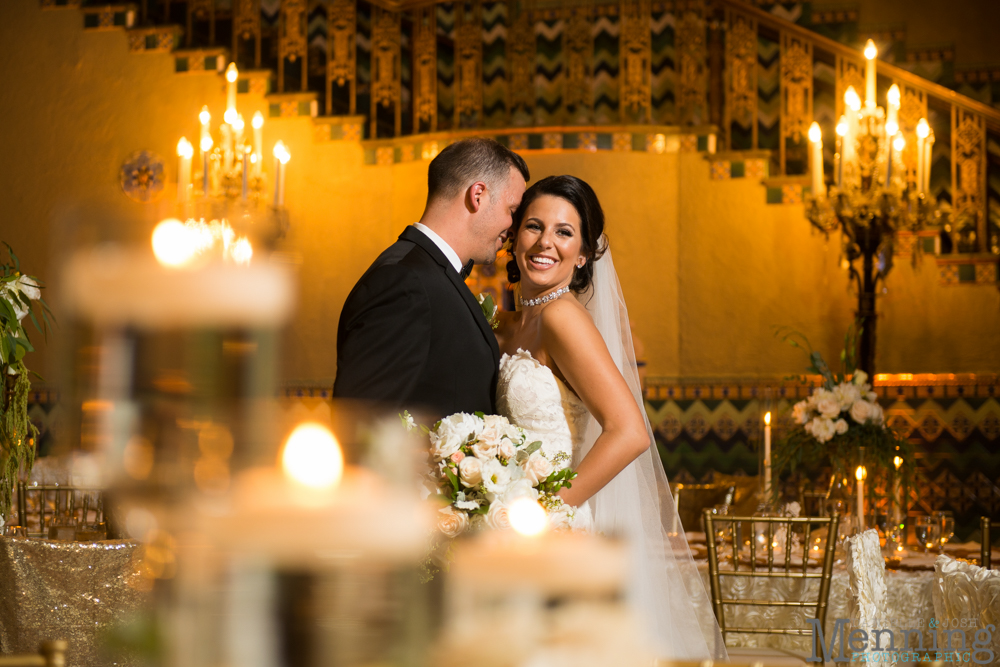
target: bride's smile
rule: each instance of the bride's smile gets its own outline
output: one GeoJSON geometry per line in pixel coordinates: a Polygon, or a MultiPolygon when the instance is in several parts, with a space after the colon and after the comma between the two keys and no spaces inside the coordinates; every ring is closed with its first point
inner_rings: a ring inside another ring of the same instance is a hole
{"type": "Polygon", "coordinates": [[[574,270],[586,261],[582,252],[581,221],[576,208],[563,198],[550,195],[542,195],[533,200],[525,213],[524,220],[515,236],[514,253],[520,269],[522,278],[522,294],[528,299],[569,284],[573,277],[574,270]]]}

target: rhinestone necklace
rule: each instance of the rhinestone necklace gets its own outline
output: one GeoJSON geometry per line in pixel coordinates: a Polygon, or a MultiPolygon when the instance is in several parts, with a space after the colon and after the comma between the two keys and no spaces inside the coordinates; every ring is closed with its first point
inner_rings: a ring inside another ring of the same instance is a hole
{"type": "Polygon", "coordinates": [[[523,297],[519,297],[519,302],[522,307],[530,306],[534,306],[546,303],[568,292],[569,290],[569,286],[565,286],[545,296],[532,299],[524,299],[523,297]]]}

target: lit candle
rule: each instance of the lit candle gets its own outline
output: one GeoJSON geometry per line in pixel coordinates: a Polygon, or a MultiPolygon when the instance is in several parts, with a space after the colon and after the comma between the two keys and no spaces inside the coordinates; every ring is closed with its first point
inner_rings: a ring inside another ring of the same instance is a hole
{"type": "Polygon", "coordinates": [[[237,114],[233,124],[233,128],[235,132],[235,143],[238,151],[242,152],[244,141],[244,134],[245,124],[242,115],[237,114]]]}
{"type": "Polygon", "coordinates": [[[897,84],[893,84],[890,88],[887,94],[887,104],[886,127],[888,137],[894,136],[895,132],[890,131],[890,128],[895,128],[898,132],[898,116],[901,100],[901,96],[899,88],[897,84]]]}
{"type": "Polygon", "coordinates": [[[274,206],[279,207],[284,205],[285,174],[285,167],[290,158],[290,154],[283,142],[279,141],[274,146],[273,153],[275,160],[275,187],[274,206]]]}
{"type": "MultiPolygon", "coordinates": [[[[220,131],[222,135],[222,143],[224,159],[224,167],[227,172],[232,168],[234,155],[233,144],[233,134],[232,127],[228,122],[220,125],[220,131]]],[[[227,111],[227,116],[230,114],[227,111]]]]}
{"type": "Polygon", "coordinates": [[[857,504],[858,532],[865,530],[864,493],[864,481],[866,477],[866,468],[863,466],[859,466],[856,470],[857,488],[857,504]]]}
{"type": "Polygon", "coordinates": [[[813,122],[810,127],[808,133],[810,144],[810,166],[812,178],[812,189],[814,197],[825,197],[825,189],[822,156],[822,135],[820,127],[817,122],[813,122]]]}
{"type": "Polygon", "coordinates": [[[877,48],[873,40],[869,39],[865,45],[864,53],[866,60],[866,106],[873,108],[876,106],[876,66],[875,62],[878,52],[877,48]]]}
{"type": "MultiPolygon", "coordinates": [[[[199,118],[201,125],[200,145],[204,147],[206,139],[209,139],[209,146],[211,146],[209,124],[211,119],[211,115],[206,104],[199,114],[199,118]]],[[[202,152],[206,149],[202,148],[202,152]]]]}
{"type": "Polygon", "coordinates": [[[918,123],[916,131],[918,137],[917,150],[917,190],[919,194],[925,194],[925,174],[929,166],[926,159],[925,148],[930,131],[926,118],[921,118],[918,123]]]}
{"type": "Polygon", "coordinates": [[[933,145],[935,141],[935,136],[933,130],[929,130],[929,134],[925,141],[925,153],[924,162],[925,166],[924,171],[924,191],[931,194],[930,184],[930,180],[932,172],[932,165],[933,145]]]}
{"type": "Polygon", "coordinates": [[[771,465],[771,412],[766,412],[764,419],[765,423],[764,434],[764,484],[766,497],[770,497],[771,493],[772,476],[771,465]]]}
{"type": "Polygon", "coordinates": [[[844,96],[845,102],[846,132],[843,143],[842,168],[851,176],[856,174],[856,147],[859,131],[859,111],[861,107],[861,100],[853,86],[849,86],[844,96]]]}
{"type": "Polygon", "coordinates": [[[260,111],[256,111],[252,119],[252,125],[254,132],[254,159],[255,176],[259,176],[262,162],[262,149],[263,145],[262,136],[262,127],[264,123],[264,118],[260,111]]]}
{"type": "Polygon", "coordinates": [[[905,139],[902,133],[900,131],[895,137],[890,144],[889,159],[889,164],[887,174],[887,186],[891,184],[891,175],[893,167],[893,159],[899,159],[905,147],[905,139]]]}
{"type": "Polygon", "coordinates": [[[246,202],[248,195],[248,169],[251,153],[251,147],[245,147],[242,160],[242,199],[246,202]]]}
{"type": "Polygon", "coordinates": [[[235,62],[229,64],[225,74],[227,82],[227,107],[226,112],[236,114],[236,106],[237,86],[238,72],[235,62]]]}
{"type": "Polygon", "coordinates": [[[178,164],[177,199],[178,203],[184,203],[188,201],[191,181],[191,162],[193,154],[193,147],[189,141],[183,136],[179,141],[177,146],[178,164]]]}
{"type": "Polygon", "coordinates": [[[835,168],[837,187],[842,186],[843,172],[843,155],[845,139],[848,130],[847,123],[845,116],[841,116],[836,127],[837,141],[837,152],[835,156],[835,168]]]}
{"type": "Polygon", "coordinates": [[[201,140],[200,147],[202,152],[203,162],[203,193],[207,196],[209,192],[209,154],[213,146],[213,142],[210,136],[203,136],[201,140]]]}
{"type": "Polygon", "coordinates": [[[894,505],[893,522],[896,526],[902,521],[902,505],[901,482],[901,477],[899,471],[903,461],[902,457],[896,456],[893,460],[895,468],[895,474],[893,494],[892,500],[894,505]]]}

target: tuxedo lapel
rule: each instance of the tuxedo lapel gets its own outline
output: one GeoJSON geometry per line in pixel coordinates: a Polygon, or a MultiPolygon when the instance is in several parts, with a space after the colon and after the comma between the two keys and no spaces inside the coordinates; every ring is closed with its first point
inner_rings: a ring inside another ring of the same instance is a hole
{"type": "Polygon", "coordinates": [[[434,242],[419,230],[412,226],[408,226],[399,237],[400,240],[405,240],[415,243],[432,257],[443,269],[445,274],[461,295],[491,349],[495,364],[499,366],[500,355],[496,338],[484,314],[480,305],[458,273],[434,242]]]}

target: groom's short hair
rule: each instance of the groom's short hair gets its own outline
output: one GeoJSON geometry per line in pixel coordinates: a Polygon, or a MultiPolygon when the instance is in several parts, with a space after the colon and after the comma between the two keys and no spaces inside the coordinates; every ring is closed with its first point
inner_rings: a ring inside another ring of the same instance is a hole
{"type": "Polygon", "coordinates": [[[446,147],[432,160],[428,170],[428,203],[438,198],[450,199],[455,197],[474,182],[483,181],[489,189],[494,190],[501,188],[506,184],[511,166],[518,170],[527,182],[529,178],[529,170],[522,157],[494,140],[485,138],[468,138],[453,143],[446,147]]]}

